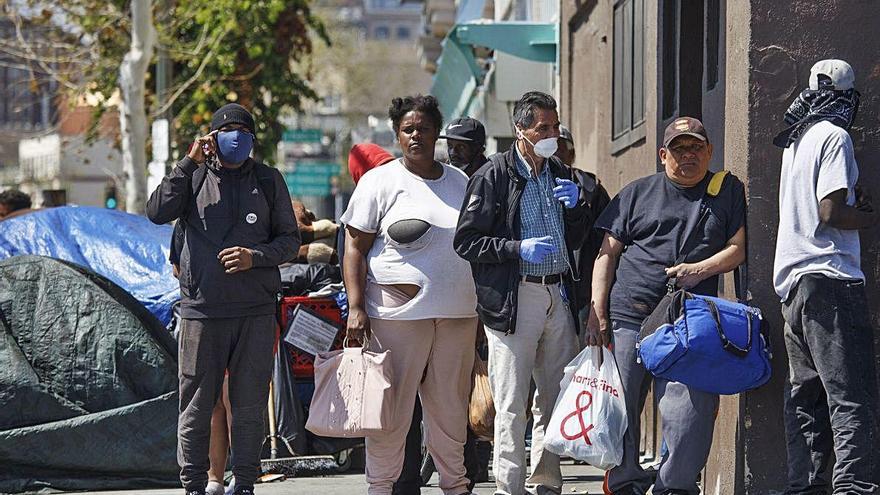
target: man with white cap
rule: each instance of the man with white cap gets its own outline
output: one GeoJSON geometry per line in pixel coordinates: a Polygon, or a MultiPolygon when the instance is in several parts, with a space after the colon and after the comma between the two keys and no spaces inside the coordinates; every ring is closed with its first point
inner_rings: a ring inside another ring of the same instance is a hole
{"type": "Polygon", "coordinates": [[[780,216],[774,267],[774,286],[783,303],[784,335],[789,361],[789,384],[786,388],[785,405],[788,463],[788,494],[829,493],[863,494],[880,492],[880,457],[877,453],[878,435],[878,385],[875,372],[874,331],[865,293],[865,277],[860,267],[859,230],[876,225],[877,217],[866,194],[857,185],[859,174],[849,130],[857,114],[860,94],[854,89],[853,67],[841,60],[821,60],[811,68],[809,86],[797,97],[784,115],[788,126],[773,142],[784,149],[780,182],[780,216]],[[832,458],[836,459],[833,469],[829,469],[832,458]]]}

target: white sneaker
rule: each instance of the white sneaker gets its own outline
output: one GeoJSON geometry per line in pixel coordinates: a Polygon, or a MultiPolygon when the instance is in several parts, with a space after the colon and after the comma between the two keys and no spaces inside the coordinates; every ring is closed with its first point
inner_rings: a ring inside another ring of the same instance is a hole
{"type": "Polygon", "coordinates": [[[205,492],[206,495],[224,495],[224,488],[223,484],[217,481],[209,481],[206,487],[205,492]]]}

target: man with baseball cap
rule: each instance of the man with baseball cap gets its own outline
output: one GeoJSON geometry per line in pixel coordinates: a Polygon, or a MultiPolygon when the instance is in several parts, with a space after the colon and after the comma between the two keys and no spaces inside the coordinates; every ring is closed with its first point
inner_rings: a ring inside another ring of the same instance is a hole
{"type": "Polygon", "coordinates": [[[646,494],[652,483],[651,476],[639,465],[640,416],[652,377],[662,422],[662,434],[669,452],[662,458],[653,487],[653,494],[698,494],[697,479],[709,456],[719,397],[676,382],[650,376],[637,358],[636,343],[640,327],[667,292],[670,281],[694,294],[717,295],[719,275],[732,270],[745,260],[745,197],[743,184],[733,175],[723,176],[716,195],[706,194],[714,173],[708,172],[713,149],[702,123],[691,116],[673,119],[666,129],[659,155],[665,171],[635,181],[624,187],[603,212],[594,225],[605,233],[593,274],[591,308],[587,324],[586,343],[590,345],[607,345],[611,342],[624,388],[628,422],[622,464],[608,472],[608,487],[615,494],[646,494]],[[706,221],[698,222],[704,202],[710,212],[706,221]]]}
{"type": "Polygon", "coordinates": [[[237,495],[249,495],[259,474],[265,409],[272,366],[276,305],[281,286],[278,265],[295,258],[301,241],[285,181],[279,172],[249,157],[254,145],[254,119],[242,105],[227,104],[213,114],[210,134],[198,138],[188,153],[161,182],[147,203],[148,218],[160,225],[177,220],[183,231],[177,246],[179,250],[181,317],[179,340],[179,382],[178,461],[181,467],[181,482],[188,495],[203,495],[208,481],[210,424],[213,410],[222,390],[225,371],[229,371],[228,385],[231,414],[232,467],[237,495]]]}
{"type": "Polygon", "coordinates": [[[877,216],[866,193],[858,186],[859,170],[849,129],[856,117],[859,99],[852,67],[842,60],[820,60],[811,68],[808,88],[800,93],[784,115],[788,126],[773,142],[783,148],[779,201],[779,223],[774,266],[774,288],[783,301],[784,335],[789,364],[789,385],[786,389],[785,405],[788,463],[788,494],[817,493],[865,494],[880,492],[880,457],[877,453],[878,437],[878,385],[875,372],[874,329],[865,292],[865,275],[861,269],[859,230],[877,226],[877,216]],[[832,457],[836,464],[829,470],[832,457]]]}
{"type": "Polygon", "coordinates": [[[488,161],[484,154],[486,142],[486,132],[482,123],[478,120],[468,117],[462,117],[451,121],[440,136],[441,139],[446,139],[449,159],[451,164],[465,172],[469,178],[488,161]]]}
{"type": "MultiPolygon", "coordinates": [[[[490,160],[484,154],[486,147],[486,133],[484,125],[478,120],[470,117],[464,117],[451,120],[439,137],[447,140],[447,151],[451,165],[460,169],[470,178],[485,164],[490,160]]],[[[479,440],[469,426],[467,441],[465,445],[464,459],[471,490],[477,482],[488,481],[489,463],[492,448],[489,442],[479,440]]],[[[485,334],[480,324],[477,334],[477,352],[485,356],[485,334]]]]}

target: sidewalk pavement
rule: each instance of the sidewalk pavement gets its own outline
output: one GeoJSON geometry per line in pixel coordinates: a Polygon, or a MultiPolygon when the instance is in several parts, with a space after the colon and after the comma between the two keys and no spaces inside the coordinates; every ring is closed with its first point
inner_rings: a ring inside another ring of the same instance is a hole
{"type": "MultiPolygon", "coordinates": [[[[255,495],[283,495],[300,494],[345,495],[366,494],[366,482],[363,473],[357,474],[343,474],[324,477],[290,478],[284,481],[262,484],[255,486],[255,495]]],[[[564,480],[563,495],[602,495],[603,472],[590,466],[573,464],[571,460],[563,460],[562,465],[564,480]]],[[[183,489],[158,489],[154,490],[139,490],[96,492],[78,492],[105,495],[132,495],[136,493],[140,495],[183,495],[183,489]]],[[[494,481],[477,484],[473,493],[480,495],[493,495],[495,486],[494,481]]],[[[437,485],[438,479],[436,473],[428,486],[421,489],[421,495],[443,495],[437,485]]]]}

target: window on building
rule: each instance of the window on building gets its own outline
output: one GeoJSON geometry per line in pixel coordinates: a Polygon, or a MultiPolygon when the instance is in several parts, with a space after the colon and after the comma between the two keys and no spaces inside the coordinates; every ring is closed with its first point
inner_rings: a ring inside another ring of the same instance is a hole
{"type": "Polygon", "coordinates": [[[678,62],[677,31],[678,27],[677,0],[665,0],[662,7],[662,23],[661,72],[662,82],[661,113],[664,120],[671,118],[676,113],[676,108],[678,62]]]}
{"type": "Polygon", "coordinates": [[[396,38],[400,40],[406,40],[410,39],[412,34],[409,26],[398,26],[396,30],[396,38]]]}
{"type": "Polygon", "coordinates": [[[704,61],[704,0],[679,0],[678,59],[678,114],[702,119],[702,108],[704,61]]]}
{"type": "Polygon", "coordinates": [[[377,26],[374,30],[374,39],[390,39],[390,28],[387,26],[377,26]]]}
{"type": "Polygon", "coordinates": [[[667,120],[677,115],[685,115],[702,118],[703,92],[714,90],[719,80],[719,60],[721,19],[720,0],[664,0],[662,8],[662,96],[662,118],[667,120]]]}
{"type": "Polygon", "coordinates": [[[719,79],[719,60],[720,38],[720,0],[706,0],[706,91],[714,89],[719,79]]]}
{"type": "Polygon", "coordinates": [[[644,0],[617,0],[614,7],[613,44],[613,87],[612,138],[615,144],[613,148],[617,151],[636,142],[645,136],[644,69],[644,0]]]}

